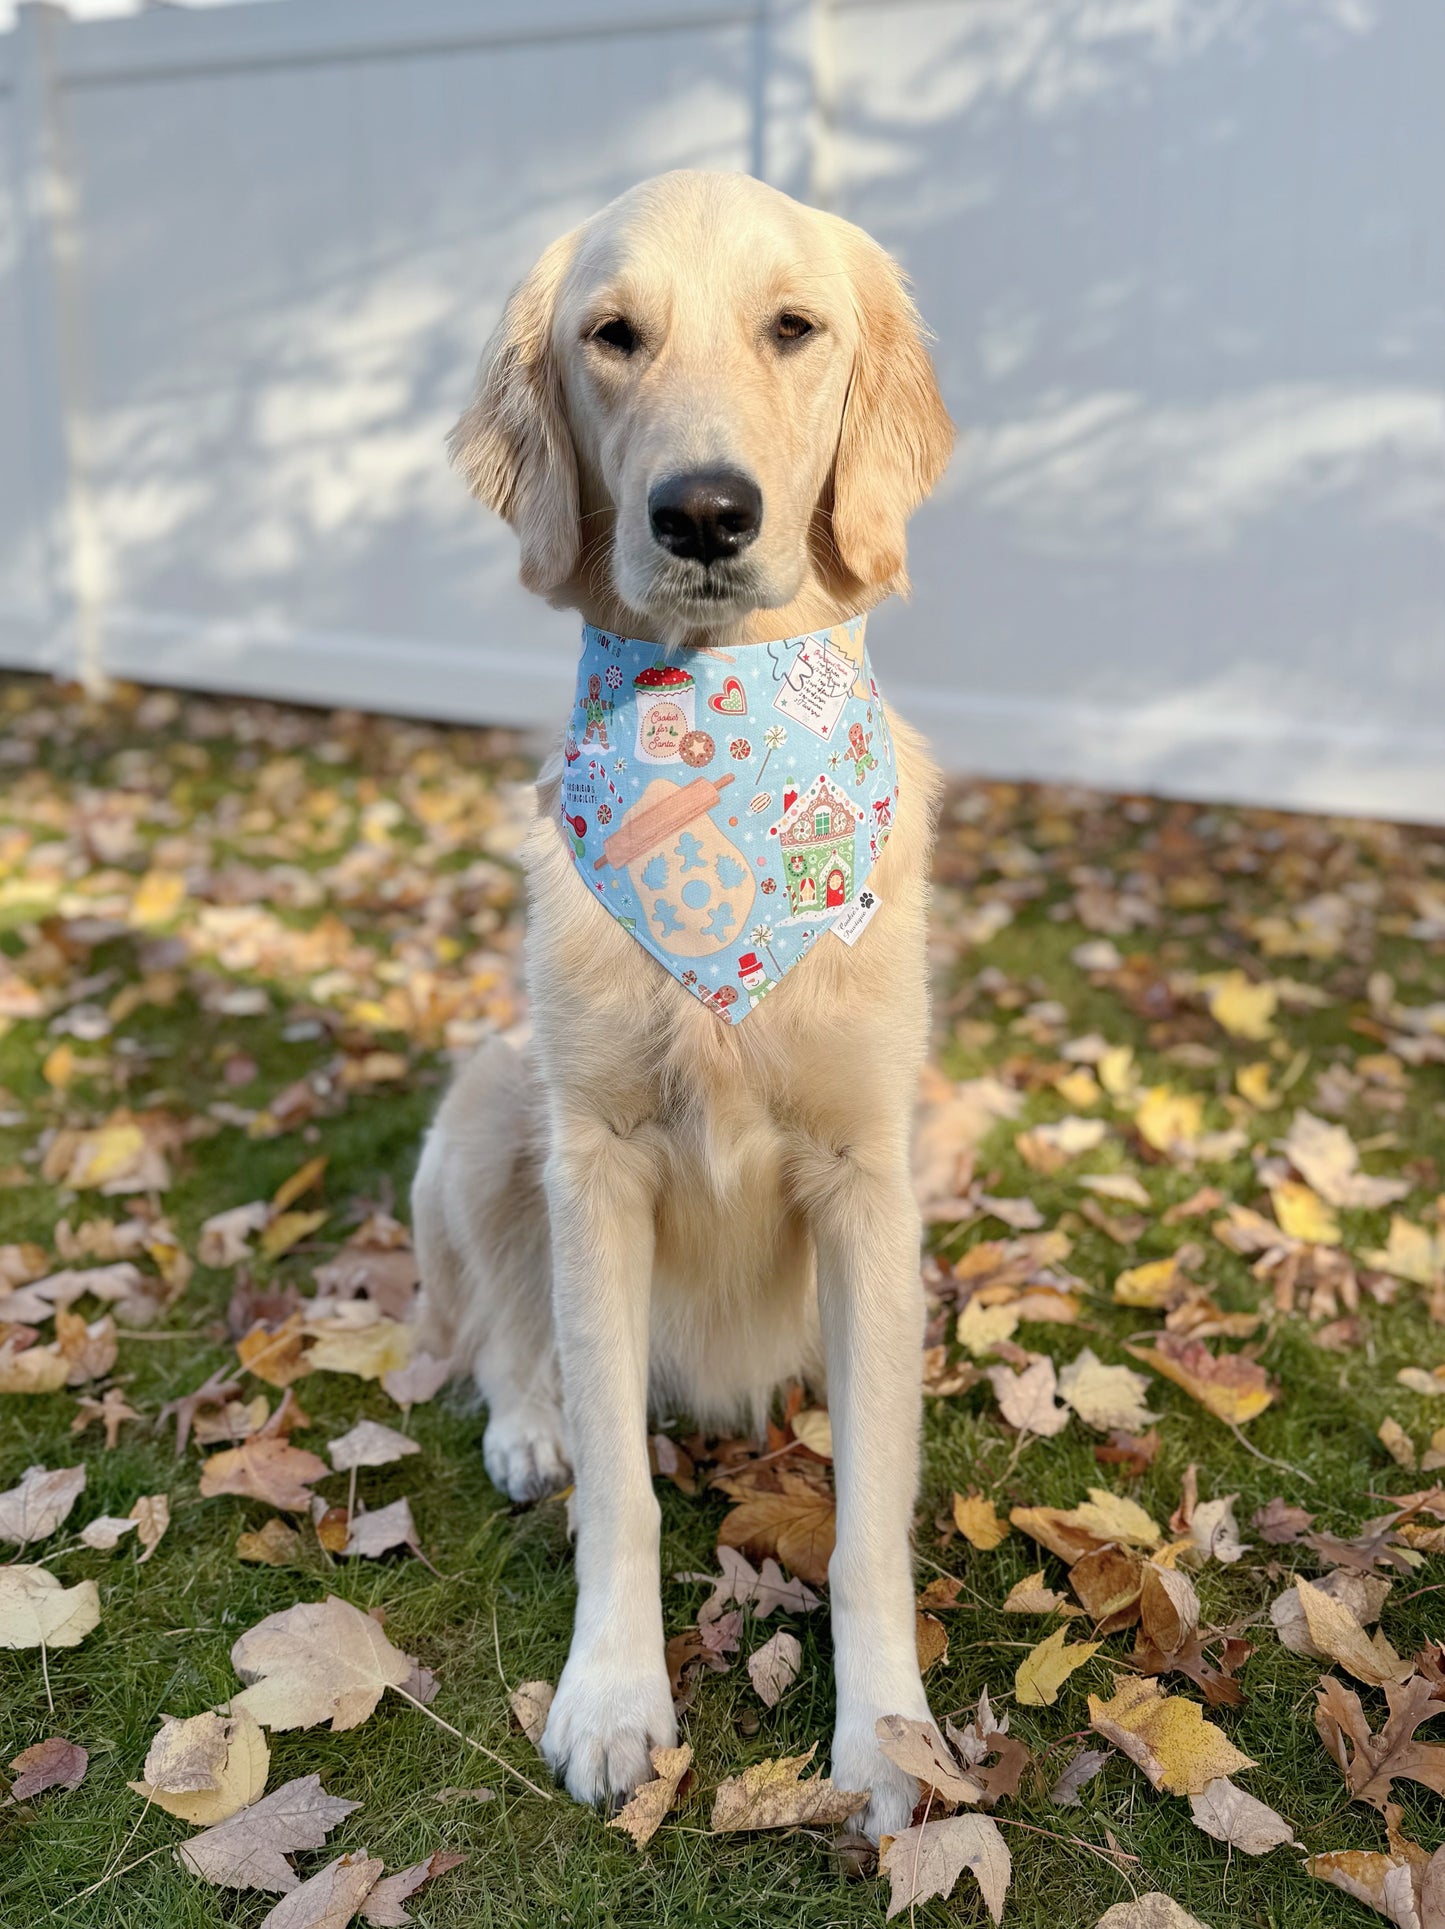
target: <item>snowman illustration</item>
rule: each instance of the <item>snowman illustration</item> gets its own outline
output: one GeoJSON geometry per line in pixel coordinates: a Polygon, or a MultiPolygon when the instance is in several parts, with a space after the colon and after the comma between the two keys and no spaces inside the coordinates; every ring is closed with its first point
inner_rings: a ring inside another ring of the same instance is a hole
{"type": "Polygon", "coordinates": [[[750,952],[740,955],[738,962],[738,975],[744,990],[748,996],[751,1008],[756,1007],[773,987],[773,981],[768,978],[766,971],[755,953],[750,952]]]}

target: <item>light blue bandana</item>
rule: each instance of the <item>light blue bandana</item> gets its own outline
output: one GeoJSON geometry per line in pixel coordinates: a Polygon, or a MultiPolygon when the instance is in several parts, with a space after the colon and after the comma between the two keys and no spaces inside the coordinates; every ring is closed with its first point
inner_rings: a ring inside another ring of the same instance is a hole
{"type": "Polygon", "coordinates": [[[724,651],[674,650],[584,626],[574,710],[565,749],[561,821],[582,877],[611,913],[688,989],[728,1022],[739,1022],[829,928],[852,944],[877,906],[867,882],[892,825],[898,794],[893,744],[866,653],[863,617],[832,629],[724,651]]]}

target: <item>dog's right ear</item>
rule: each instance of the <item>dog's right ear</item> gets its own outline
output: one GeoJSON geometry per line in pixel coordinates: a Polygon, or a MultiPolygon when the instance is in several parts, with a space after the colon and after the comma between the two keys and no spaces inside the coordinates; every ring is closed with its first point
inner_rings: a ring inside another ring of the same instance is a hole
{"type": "Polygon", "coordinates": [[[579,482],[576,458],[552,341],[553,316],[557,292],[574,248],[571,234],[549,246],[529,275],[512,292],[500,322],[483,351],[472,400],[447,440],[451,458],[474,494],[512,525],[520,539],[520,578],[526,587],[544,596],[565,582],[576,566],[580,542],[579,482]]]}

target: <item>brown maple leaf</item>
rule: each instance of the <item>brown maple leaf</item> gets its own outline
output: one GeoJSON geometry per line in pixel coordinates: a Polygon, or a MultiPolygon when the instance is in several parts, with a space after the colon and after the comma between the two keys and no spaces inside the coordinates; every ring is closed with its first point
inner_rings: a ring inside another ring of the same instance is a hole
{"type": "Polygon", "coordinates": [[[223,1407],[241,1393],[240,1382],[228,1379],[228,1369],[224,1367],[218,1369],[190,1393],[165,1404],[158,1415],[156,1424],[158,1428],[174,1414],[176,1423],[175,1453],[178,1457],[184,1453],[198,1409],[206,1407],[223,1407]]]}
{"type": "Polygon", "coordinates": [[[789,1481],[787,1490],[779,1494],[756,1493],[741,1500],[724,1519],[719,1530],[719,1543],[740,1549],[754,1558],[773,1555],[796,1576],[814,1586],[826,1585],[828,1565],[834,1547],[836,1524],[833,1496],[801,1481],[789,1481]]]}
{"type": "Polygon", "coordinates": [[[139,1420],[143,1417],[128,1404],[119,1388],[108,1387],[100,1400],[81,1395],[71,1427],[72,1433],[80,1433],[95,1423],[103,1426],[106,1450],[111,1451],[117,1448],[120,1426],[127,1420],[139,1420]]]}

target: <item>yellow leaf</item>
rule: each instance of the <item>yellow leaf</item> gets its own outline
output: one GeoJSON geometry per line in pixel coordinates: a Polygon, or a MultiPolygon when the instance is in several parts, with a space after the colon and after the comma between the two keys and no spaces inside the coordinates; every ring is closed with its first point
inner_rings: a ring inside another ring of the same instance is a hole
{"type": "Polygon", "coordinates": [[[793,1417],[791,1425],[794,1438],[822,1459],[831,1459],[833,1455],[831,1424],[827,1411],[821,1408],[805,1408],[793,1417]]]}
{"type": "Polygon", "coordinates": [[[822,1776],[800,1780],[800,1771],[810,1762],[817,1744],[802,1755],[759,1762],[718,1787],[710,1821],[711,1833],[807,1826],[837,1826],[867,1805],[868,1792],[840,1790],[822,1776]]]}
{"type": "Polygon", "coordinates": [[[75,1074],[76,1058],[73,1046],[66,1040],[54,1047],[44,1060],[42,1066],[42,1076],[51,1087],[63,1091],[71,1082],[75,1074]]]}
{"type": "Polygon", "coordinates": [[[1179,1283],[1180,1278],[1174,1257],[1167,1257],[1127,1269],[1119,1274],[1114,1284],[1113,1295],[1116,1304],[1156,1311],[1166,1305],[1179,1283]]]}
{"type": "Polygon", "coordinates": [[[1052,1706],[1057,1699],[1059,1690],[1072,1673],[1092,1657],[1101,1644],[1097,1642],[1082,1642],[1070,1647],[1066,1646],[1068,1628],[1060,1627],[1034,1648],[1017,1668],[1015,1679],[1016,1699],[1028,1706],[1052,1706]]]}
{"type": "Polygon", "coordinates": [[[1237,1089],[1247,1102],[1261,1110],[1276,1110],[1281,1102],[1280,1096],[1270,1084],[1273,1068],[1268,1060],[1258,1060],[1238,1069],[1234,1077],[1237,1089]]]}
{"type": "Polygon", "coordinates": [[[1162,1541],[1162,1532],[1155,1522],[1136,1502],[1102,1489],[1091,1489],[1089,1501],[1059,1516],[1065,1524],[1083,1531],[1102,1543],[1111,1542],[1153,1548],[1162,1541]]]}
{"type": "Polygon", "coordinates": [[[977,1358],[989,1352],[1001,1341],[1012,1337],[1019,1324],[1019,1312],[1010,1302],[986,1307],[976,1297],[967,1303],[958,1319],[956,1334],[958,1342],[977,1358]]]}
{"type": "Polygon", "coordinates": [[[1365,1253],[1363,1257],[1366,1264],[1408,1281],[1429,1287],[1445,1272],[1445,1235],[1432,1236],[1428,1231],[1396,1214],[1392,1216],[1386,1248],[1365,1253]]]}
{"type": "Polygon", "coordinates": [[[152,869],[140,879],[131,903],[129,920],[136,925],[156,925],[168,922],[175,916],[187,896],[184,874],[152,869]]]}
{"type": "Polygon", "coordinates": [[[1276,1218],[1281,1228],[1288,1236],[1311,1244],[1337,1245],[1341,1236],[1339,1223],[1333,1212],[1312,1188],[1300,1182],[1286,1180],[1274,1185],[1271,1197],[1276,1218]]]}
{"type": "Polygon", "coordinates": [[[269,1749],[259,1723],[243,1708],[225,1724],[227,1751],[212,1787],[174,1791],[154,1787],[141,1780],[126,1785],[158,1807],[196,1827],[208,1827],[224,1821],[260,1798],[265,1788],[269,1767],[269,1749]]]}
{"type": "Polygon", "coordinates": [[[1099,1060],[1095,1070],[1098,1081],[1112,1098],[1125,1101],[1132,1096],[1134,1088],[1134,1055],[1132,1046],[1121,1045],[1108,1048],[1099,1060]]]}
{"type": "Polygon", "coordinates": [[[270,1221],[261,1234],[259,1245],[262,1256],[273,1260],[281,1256],[321,1226],[329,1215],[325,1209],[310,1211],[282,1212],[270,1221]]]}
{"type": "Polygon", "coordinates": [[[1273,1019],[1278,1003],[1278,993],[1271,983],[1255,984],[1242,971],[1232,971],[1221,975],[1211,982],[1208,993],[1210,1011],[1216,1022],[1233,1037],[1251,1041],[1261,1041],[1273,1035],[1273,1019]]]}
{"type": "Polygon", "coordinates": [[[323,1154],[306,1161],[281,1184],[272,1201],[273,1215],[279,1217],[314,1185],[319,1182],[329,1164],[329,1156],[323,1154]]]}
{"type": "Polygon", "coordinates": [[[1089,1696],[1090,1725],[1138,1764],[1152,1785],[1178,1795],[1201,1795],[1210,1782],[1255,1765],[1218,1729],[1206,1722],[1198,1705],[1181,1696],[1163,1697],[1157,1679],[1115,1676],[1115,1695],[1108,1701],[1089,1696]]]}
{"type": "Polygon", "coordinates": [[[998,1516],[992,1502],[980,1493],[974,1492],[966,1498],[954,1492],[952,1504],[953,1518],[958,1529],[975,1548],[986,1551],[996,1548],[1010,1533],[1009,1524],[998,1516]]]}
{"type": "Polygon", "coordinates": [[[322,1322],[308,1328],[316,1337],[308,1357],[310,1369],[346,1372],[368,1380],[378,1380],[385,1374],[405,1367],[410,1362],[414,1341],[414,1329],[390,1318],[381,1318],[365,1326],[350,1327],[341,1322],[322,1322]]]}
{"type": "Polygon", "coordinates": [[[71,1363],[56,1346],[33,1346],[19,1350],[12,1339],[0,1344],[0,1393],[45,1393],[57,1391],[67,1385],[71,1363]]]}
{"type": "Polygon", "coordinates": [[[1416,1452],[1410,1437],[1393,1417],[1387,1416],[1378,1430],[1377,1436],[1396,1463],[1408,1470],[1416,1466],[1416,1452]]]}
{"type": "Polygon", "coordinates": [[[1092,1073],[1086,1067],[1077,1066],[1056,1080],[1054,1088],[1062,1100],[1072,1108],[1081,1109],[1099,1103],[1103,1095],[1100,1085],[1092,1073]]]}
{"type": "Polygon", "coordinates": [[[1275,1399],[1275,1391],[1260,1365],[1241,1354],[1211,1355],[1203,1342],[1164,1332],[1154,1347],[1127,1345],[1125,1350],[1174,1382],[1225,1424],[1243,1425],[1263,1412],[1275,1399]]]}
{"type": "Polygon", "coordinates": [[[1415,1661],[1402,1659],[1381,1632],[1370,1638],[1350,1608],[1301,1576],[1296,1585],[1311,1642],[1355,1678],[1375,1687],[1387,1682],[1404,1683],[1415,1671],[1415,1661]]]}
{"type": "Polygon", "coordinates": [[[653,1778],[641,1784],[631,1799],[608,1823],[609,1827],[622,1829],[630,1835],[638,1847],[645,1846],[656,1832],[666,1814],[675,1802],[679,1788],[690,1769],[692,1750],[689,1744],[683,1743],[673,1748],[659,1747],[651,1751],[653,1778]]]}
{"type": "Polygon", "coordinates": [[[1145,1093],[1135,1113],[1135,1124],[1145,1142],[1168,1157],[1188,1156],[1202,1128],[1203,1116],[1203,1100],[1196,1094],[1176,1092],[1167,1086],[1155,1086],[1145,1093]]]}

